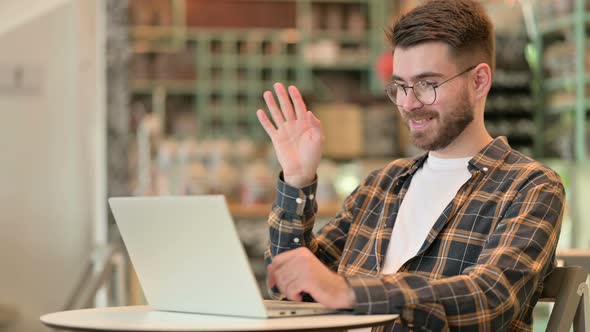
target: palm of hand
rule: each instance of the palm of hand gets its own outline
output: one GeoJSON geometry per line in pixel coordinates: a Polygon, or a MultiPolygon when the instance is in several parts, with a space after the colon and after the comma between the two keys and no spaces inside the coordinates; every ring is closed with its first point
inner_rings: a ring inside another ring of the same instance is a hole
{"type": "Polygon", "coordinates": [[[271,139],[279,162],[282,167],[285,181],[290,185],[300,187],[307,185],[313,181],[320,162],[323,139],[322,130],[320,122],[307,108],[297,88],[293,86],[289,87],[289,94],[281,83],[274,84],[279,103],[278,105],[271,91],[266,91],[263,95],[273,120],[271,121],[263,110],[258,110],[257,115],[261,124],[271,139]]]}
{"type": "Polygon", "coordinates": [[[313,127],[307,119],[299,119],[291,121],[285,122],[277,131],[273,140],[273,144],[280,164],[282,165],[285,176],[297,174],[305,174],[314,173],[318,169],[321,154],[322,136],[321,130],[317,127],[313,127]]]}

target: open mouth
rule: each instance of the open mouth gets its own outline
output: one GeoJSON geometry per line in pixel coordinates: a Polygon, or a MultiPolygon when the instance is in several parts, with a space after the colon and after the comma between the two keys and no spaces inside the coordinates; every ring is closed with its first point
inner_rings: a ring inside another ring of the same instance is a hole
{"type": "Polygon", "coordinates": [[[410,125],[411,129],[416,130],[422,130],[430,126],[434,118],[435,117],[422,117],[424,118],[420,118],[412,119],[410,121],[410,125]]]}

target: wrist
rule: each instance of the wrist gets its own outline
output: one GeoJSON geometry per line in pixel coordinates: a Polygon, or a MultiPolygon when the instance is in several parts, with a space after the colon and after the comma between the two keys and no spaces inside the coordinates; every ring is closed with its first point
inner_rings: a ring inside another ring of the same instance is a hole
{"type": "Polygon", "coordinates": [[[308,186],[312,184],[315,180],[315,173],[312,177],[306,176],[290,176],[284,175],[284,182],[290,186],[296,188],[303,188],[308,186]]]}
{"type": "Polygon", "coordinates": [[[341,278],[343,281],[342,302],[343,308],[341,309],[353,309],[354,306],[356,302],[356,296],[352,287],[346,278],[341,276],[341,278]]]}

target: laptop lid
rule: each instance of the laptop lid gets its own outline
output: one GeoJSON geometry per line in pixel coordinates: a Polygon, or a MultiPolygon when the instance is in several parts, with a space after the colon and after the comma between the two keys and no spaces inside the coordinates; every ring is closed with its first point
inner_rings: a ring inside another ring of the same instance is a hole
{"type": "Polygon", "coordinates": [[[118,197],[109,199],[109,204],[147,300],[157,310],[175,311],[263,318],[267,316],[263,301],[247,257],[236,230],[224,197],[220,195],[204,195],[202,196],[158,197],[118,197]]]}

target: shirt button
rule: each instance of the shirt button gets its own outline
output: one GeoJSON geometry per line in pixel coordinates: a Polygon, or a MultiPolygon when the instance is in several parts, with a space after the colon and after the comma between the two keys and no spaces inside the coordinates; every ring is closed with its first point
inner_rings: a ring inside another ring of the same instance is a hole
{"type": "Polygon", "coordinates": [[[301,204],[303,201],[301,198],[296,198],[296,203],[301,204]]]}
{"type": "Polygon", "coordinates": [[[485,166],[483,169],[484,172],[487,172],[488,170],[487,166],[486,168],[485,166]]]}
{"type": "Polygon", "coordinates": [[[293,241],[295,243],[299,243],[300,241],[300,239],[298,238],[294,238],[293,241]]]}
{"type": "Polygon", "coordinates": [[[311,194],[307,197],[311,200],[313,200],[315,196],[313,195],[315,194],[311,194]]]}

